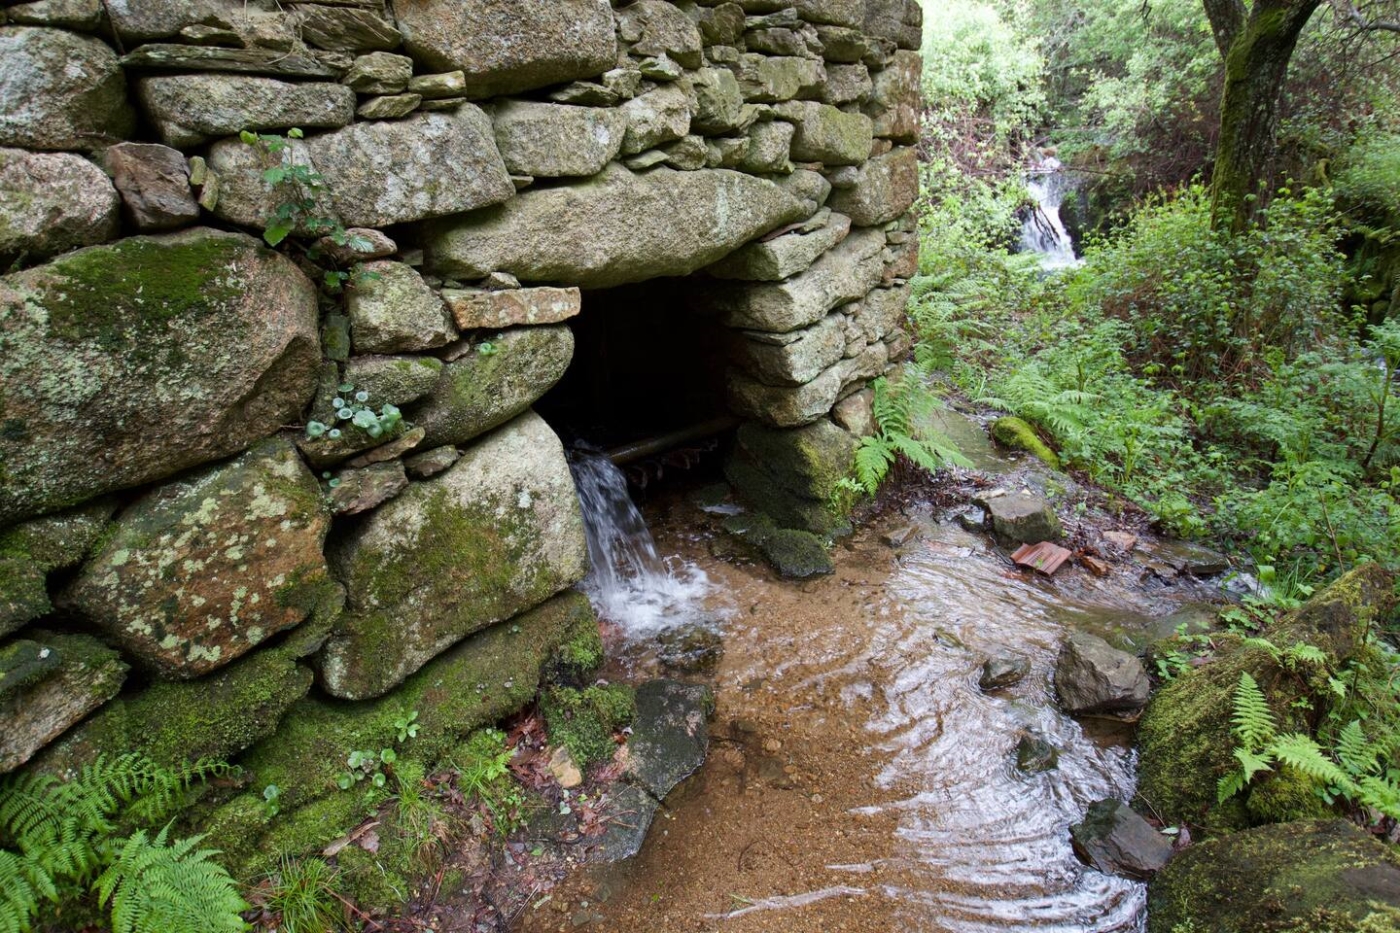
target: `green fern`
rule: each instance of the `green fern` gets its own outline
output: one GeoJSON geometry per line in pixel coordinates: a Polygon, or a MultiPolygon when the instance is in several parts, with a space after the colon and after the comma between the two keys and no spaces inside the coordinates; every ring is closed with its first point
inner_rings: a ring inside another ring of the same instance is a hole
{"type": "Polygon", "coordinates": [[[238,914],[248,908],[224,868],[211,861],[216,851],[195,849],[203,836],[187,838],[171,844],[167,842],[168,825],[151,840],[140,830],[116,846],[116,857],[97,880],[95,887],[101,905],[110,904],[112,933],[238,933],[247,927],[238,914]]]}
{"type": "MultiPolygon", "coordinates": [[[[126,839],[116,837],[117,820],[149,821],[171,813],[194,783],[231,770],[225,763],[202,759],[178,769],[164,768],[142,755],[130,754],[111,759],[100,757],[70,781],[61,782],[51,776],[27,773],[0,778],[0,907],[0,933],[21,933],[30,929],[42,901],[57,904],[83,895],[100,872],[96,891],[104,878],[118,883],[131,872],[133,860],[142,852],[152,874],[138,883],[158,897],[164,889],[180,902],[174,907],[145,907],[131,896],[113,900],[113,925],[129,920],[138,925],[119,928],[117,933],[191,929],[242,929],[238,913],[207,879],[216,874],[232,885],[220,867],[207,861],[212,853],[190,853],[194,843],[166,846],[164,830],[152,842],[139,832],[126,839]],[[201,864],[203,869],[179,868],[173,883],[160,890],[162,866],[201,864]],[[172,925],[185,909],[201,918],[196,925],[172,925]],[[149,914],[158,918],[154,925],[141,920],[149,914]],[[122,918],[117,917],[118,900],[124,905],[122,918]],[[118,863],[127,866],[112,873],[118,863]]],[[[109,891],[100,898],[105,903],[113,892],[109,891]]]]}
{"type": "Polygon", "coordinates": [[[920,469],[934,472],[952,466],[971,466],[952,440],[928,423],[933,412],[943,405],[924,385],[919,369],[910,368],[896,383],[882,377],[873,382],[872,414],[877,428],[877,434],[862,439],[856,450],[853,463],[853,476],[837,484],[837,492],[852,492],[874,496],[901,455],[920,469]]]}

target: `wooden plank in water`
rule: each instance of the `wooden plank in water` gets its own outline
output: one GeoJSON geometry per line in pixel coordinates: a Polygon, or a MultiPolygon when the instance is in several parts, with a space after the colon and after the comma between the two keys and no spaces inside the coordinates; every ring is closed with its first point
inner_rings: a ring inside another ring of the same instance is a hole
{"type": "Polygon", "coordinates": [[[1019,566],[1030,568],[1048,576],[1053,575],[1072,555],[1070,551],[1051,542],[1041,542],[1034,545],[1024,545],[1011,555],[1013,562],[1019,566]]]}

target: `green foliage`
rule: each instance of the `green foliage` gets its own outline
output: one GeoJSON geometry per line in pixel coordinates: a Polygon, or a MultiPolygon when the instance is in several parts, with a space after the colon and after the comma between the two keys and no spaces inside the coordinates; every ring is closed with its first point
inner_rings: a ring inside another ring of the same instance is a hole
{"type": "Polygon", "coordinates": [[[836,485],[837,495],[874,495],[902,457],[918,469],[934,472],[953,466],[971,466],[952,440],[930,423],[931,412],[942,407],[941,401],[925,386],[922,371],[915,367],[908,367],[894,383],[883,376],[873,382],[873,414],[878,433],[862,439],[855,452],[852,477],[843,478],[836,485]]]}
{"type": "Polygon", "coordinates": [[[1046,101],[1040,75],[1044,65],[1035,40],[1013,28],[992,4],[954,0],[931,0],[927,2],[923,49],[925,98],[935,109],[935,119],[967,111],[987,117],[993,124],[999,137],[1004,138],[1037,121],[1046,101]]]}
{"type": "Polygon", "coordinates": [[[124,836],[118,825],[157,822],[177,808],[192,785],[208,777],[229,773],[227,764],[203,759],[178,770],[165,769],[141,755],[130,754],[111,759],[100,757],[66,784],[46,775],[23,773],[0,779],[0,879],[5,897],[0,902],[0,932],[13,933],[29,930],[43,903],[74,906],[95,894],[97,906],[110,906],[113,929],[119,933],[153,931],[184,933],[244,929],[239,911],[246,908],[225,871],[211,860],[215,852],[195,849],[199,837],[169,843],[166,826],[152,840],[143,828],[124,836]]]}
{"type": "MultiPolygon", "coordinates": [[[[1400,134],[1385,134],[1377,133],[1361,141],[1346,152],[1339,170],[1333,180],[1334,190],[1339,200],[1362,211],[1368,220],[1382,222],[1400,212],[1400,134]]],[[[1390,235],[1394,237],[1398,233],[1392,228],[1390,235]]]]}
{"type": "Polygon", "coordinates": [[[334,440],[340,438],[345,427],[357,428],[372,438],[379,438],[397,429],[403,422],[401,411],[395,405],[386,403],[376,412],[370,404],[370,392],[358,389],[350,382],[338,386],[339,394],[332,401],[336,421],[331,425],[313,420],[306,424],[306,433],[309,438],[315,439],[324,437],[334,440]]]}
{"type": "Polygon", "coordinates": [[[278,916],[278,928],[281,933],[330,933],[343,927],[344,909],[336,894],[337,872],[320,858],[310,857],[299,860],[284,856],[276,873],[269,879],[270,887],[266,900],[266,908],[278,916]]]}
{"type": "Polygon", "coordinates": [[[635,701],[632,689],[624,685],[592,685],[581,689],[553,685],[542,693],[540,705],[551,741],[564,745],[580,769],[611,759],[617,750],[613,735],[635,718],[635,701]]]}
{"type": "Polygon", "coordinates": [[[181,930],[190,933],[236,933],[247,927],[238,914],[247,907],[226,871],[211,859],[217,852],[195,849],[202,836],[168,843],[166,826],[152,840],[141,830],[114,845],[115,855],[95,883],[100,904],[110,904],[112,933],[174,933],[181,930]]]}
{"type": "Polygon", "coordinates": [[[524,797],[520,787],[510,775],[509,764],[514,752],[507,746],[505,734],[495,729],[484,729],[473,733],[466,743],[449,761],[453,769],[457,774],[458,788],[465,797],[476,802],[484,809],[497,836],[503,838],[522,824],[521,811],[524,804],[524,797]]]}

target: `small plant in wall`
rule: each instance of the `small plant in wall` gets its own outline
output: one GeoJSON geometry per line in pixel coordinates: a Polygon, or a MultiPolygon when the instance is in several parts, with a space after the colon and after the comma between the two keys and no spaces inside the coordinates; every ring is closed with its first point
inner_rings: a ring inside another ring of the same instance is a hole
{"type": "Polygon", "coordinates": [[[370,393],[350,383],[343,383],[338,388],[338,395],[330,401],[334,412],[334,419],[330,424],[317,420],[308,421],[305,432],[310,439],[320,439],[339,440],[347,428],[355,428],[376,439],[392,433],[403,423],[401,412],[396,406],[385,402],[377,411],[371,404],[370,393]]]}
{"type": "MultiPolygon", "coordinates": [[[[301,140],[305,134],[298,128],[290,128],[286,135],[258,133],[245,130],[239,134],[242,142],[261,151],[268,163],[262,173],[263,180],[275,189],[282,198],[264,227],[263,240],[273,248],[285,243],[290,235],[300,232],[313,237],[327,237],[338,246],[360,253],[368,252],[373,246],[365,237],[349,232],[338,219],[326,213],[322,203],[325,185],[324,177],[309,165],[297,162],[291,140],[301,140]]],[[[377,277],[357,262],[349,271],[330,269],[323,270],[323,284],[332,293],[377,277]]],[[[306,257],[316,263],[322,258],[319,248],[313,245],[306,250],[306,257]]]]}

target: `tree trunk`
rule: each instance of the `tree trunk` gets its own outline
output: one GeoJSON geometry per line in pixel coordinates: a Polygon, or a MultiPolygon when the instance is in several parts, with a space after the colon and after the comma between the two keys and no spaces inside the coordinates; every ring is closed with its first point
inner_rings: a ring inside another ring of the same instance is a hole
{"type": "Polygon", "coordinates": [[[1292,55],[1303,27],[1318,7],[1321,0],[1256,0],[1248,15],[1234,20],[1212,15],[1217,41],[1222,49],[1227,48],[1225,84],[1221,107],[1221,135],[1212,180],[1212,216],[1215,226],[1237,232],[1248,226],[1273,190],[1279,108],[1292,55]]]}

